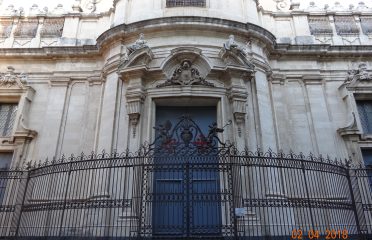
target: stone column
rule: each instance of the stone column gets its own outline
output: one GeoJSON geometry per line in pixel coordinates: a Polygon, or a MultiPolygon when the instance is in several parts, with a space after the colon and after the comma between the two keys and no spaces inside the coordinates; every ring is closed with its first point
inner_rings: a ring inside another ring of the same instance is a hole
{"type": "MultiPolygon", "coordinates": [[[[255,81],[257,108],[256,112],[259,116],[259,122],[257,123],[259,127],[258,139],[261,139],[261,148],[265,153],[269,148],[276,152],[277,150],[276,133],[274,117],[275,114],[272,101],[271,84],[268,80],[267,74],[265,70],[257,67],[256,66],[255,81]]],[[[282,182],[282,173],[280,169],[275,167],[262,167],[258,173],[254,174],[254,181],[262,185],[260,192],[255,193],[256,197],[258,196],[263,199],[286,199],[283,189],[282,182]]],[[[274,235],[284,235],[292,230],[286,228],[293,224],[293,219],[289,217],[293,215],[293,209],[282,207],[273,207],[265,213],[260,213],[266,227],[265,232],[268,232],[274,235]],[[277,227],[280,222],[278,216],[289,216],[285,226],[277,227]]],[[[270,157],[267,154],[265,157],[270,157]]]]}
{"type": "Polygon", "coordinates": [[[270,98],[271,94],[267,77],[266,71],[258,68],[255,74],[256,99],[257,103],[257,111],[259,115],[259,130],[258,137],[260,146],[259,147],[264,150],[272,149],[273,151],[277,151],[276,135],[274,119],[273,114],[273,107],[271,103],[271,99],[270,98]]]}
{"type": "Polygon", "coordinates": [[[116,72],[112,72],[106,76],[106,80],[102,94],[100,116],[98,132],[97,151],[99,152],[104,150],[110,154],[114,149],[113,143],[114,135],[116,129],[115,128],[117,117],[116,113],[118,100],[118,94],[119,78],[116,72]]]}

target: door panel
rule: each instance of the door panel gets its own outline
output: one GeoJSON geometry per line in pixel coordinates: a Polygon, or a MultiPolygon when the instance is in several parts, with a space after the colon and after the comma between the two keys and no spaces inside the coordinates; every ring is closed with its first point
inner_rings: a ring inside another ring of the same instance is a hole
{"type": "MultiPolygon", "coordinates": [[[[154,156],[155,165],[154,172],[154,193],[155,199],[153,207],[153,235],[165,235],[169,234],[189,236],[196,235],[216,235],[220,234],[221,218],[220,189],[218,168],[215,166],[218,161],[217,156],[210,156],[206,155],[200,156],[196,153],[188,156],[175,154],[175,155],[166,156],[163,151],[161,156],[154,156]]],[[[188,115],[200,129],[203,135],[208,136],[209,126],[216,122],[216,107],[157,107],[156,124],[158,126],[163,124],[169,120],[173,128],[177,125],[181,116],[188,115]]]]}
{"type": "Polygon", "coordinates": [[[184,207],[185,201],[183,191],[184,193],[183,179],[166,179],[164,175],[163,177],[160,173],[156,178],[154,190],[155,191],[154,208],[153,214],[154,228],[156,234],[182,234],[183,232],[184,207]]]}

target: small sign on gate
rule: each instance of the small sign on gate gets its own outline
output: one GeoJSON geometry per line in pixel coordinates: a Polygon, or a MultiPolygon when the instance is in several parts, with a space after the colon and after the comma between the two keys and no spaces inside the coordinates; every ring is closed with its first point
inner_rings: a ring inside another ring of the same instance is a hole
{"type": "Polygon", "coordinates": [[[238,217],[243,217],[248,214],[247,209],[245,208],[235,208],[235,215],[238,217]]]}

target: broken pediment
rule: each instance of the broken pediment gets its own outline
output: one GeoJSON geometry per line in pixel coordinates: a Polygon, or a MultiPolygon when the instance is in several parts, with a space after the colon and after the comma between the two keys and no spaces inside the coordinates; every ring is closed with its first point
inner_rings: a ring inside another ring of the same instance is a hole
{"type": "Polygon", "coordinates": [[[134,68],[147,66],[151,61],[154,57],[154,56],[150,48],[142,48],[132,53],[128,56],[127,54],[123,54],[122,59],[121,57],[120,63],[118,69],[120,71],[125,69],[126,68],[134,68]]]}
{"type": "Polygon", "coordinates": [[[200,76],[200,74],[198,69],[192,66],[192,64],[190,60],[183,60],[181,64],[174,71],[172,77],[164,82],[164,83],[157,85],[158,88],[161,87],[169,86],[174,85],[179,85],[183,86],[188,85],[202,85],[212,87],[214,87],[214,84],[208,81],[206,81],[204,77],[200,76]]]}
{"type": "Polygon", "coordinates": [[[219,56],[224,62],[227,66],[234,67],[243,68],[247,69],[251,71],[254,71],[255,66],[254,65],[247,57],[247,53],[248,51],[246,47],[241,46],[235,42],[234,37],[233,35],[230,35],[228,41],[223,44],[223,48],[221,50],[219,54],[219,56]]]}

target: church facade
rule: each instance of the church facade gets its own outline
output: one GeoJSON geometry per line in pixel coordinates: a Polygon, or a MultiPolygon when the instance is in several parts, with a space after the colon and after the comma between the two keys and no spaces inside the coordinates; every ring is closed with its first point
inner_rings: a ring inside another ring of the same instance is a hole
{"type": "Polygon", "coordinates": [[[277,238],[313,234],[327,235],[326,231],[365,237],[372,235],[372,72],[372,9],[361,2],[356,6],[343,7],[338,2],[333,6],[320,7],[312,3],[304,8],[294,1],[279,0],[116,0],[76,1],[70,10],[60,5],[51,10],[33,5],[28,12],[11,6],[3,6],[0,18],[0,140],[1,172],[0,199],[3,203],[0,212],[1,235],[36,239],[41,236],[66,237],[160,238],[187,238],[214,237],[241,239],[277,238]]]}

